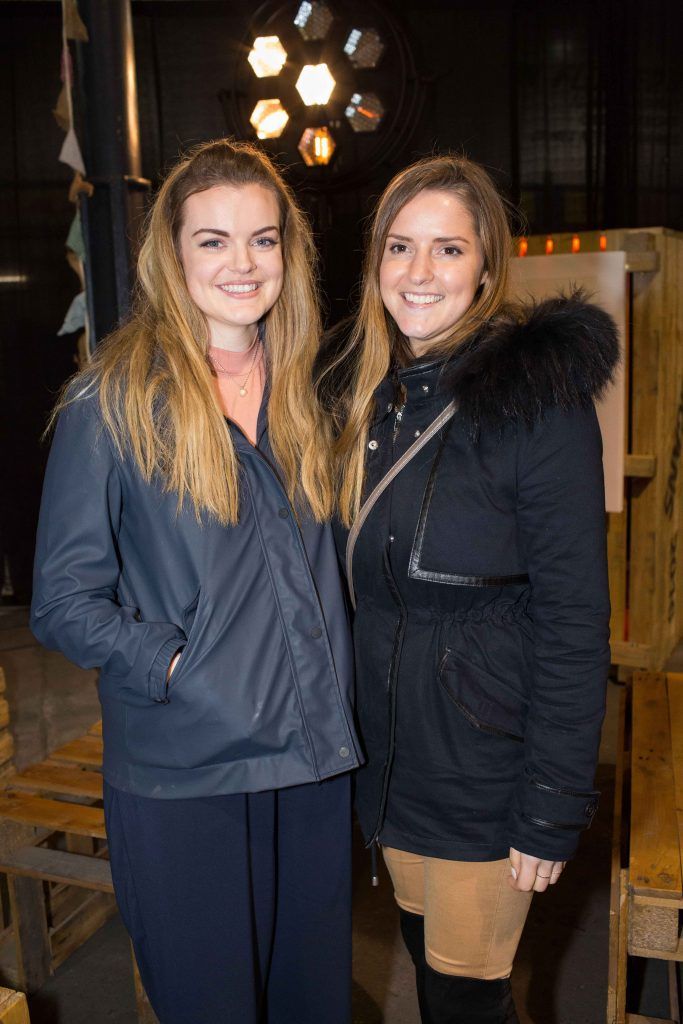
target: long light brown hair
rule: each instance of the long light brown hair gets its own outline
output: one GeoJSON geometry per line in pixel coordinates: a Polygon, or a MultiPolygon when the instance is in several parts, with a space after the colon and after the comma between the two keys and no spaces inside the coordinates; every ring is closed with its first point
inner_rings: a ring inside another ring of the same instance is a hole
{"type": "Polygon", "coordinates": [[[316,257],[310,228],[291,191],[266,155],[251,145],[225,139],[200,145],[169,172],[152,207],[138,261],[138,284],[132,317],[97,347],[90,365],[70,383],[58,408],[97,389],[103,418],[120,456],[129,451],[146,479],[160,478],[167,490],[177,493],[179,510],[189,498],[199,519],[205,512],[224,524],[235,524],[239,514],[238,460],[215,390],[208,358],[209,334],[206,319],[189,295],[179,255],[179,237],[186,198],[217,185],[242,186],[256,183],[274,192],[279,206],[284,272],[282,292],[265,318],[265,346],[270,378],[269,439],[292,503],[303,496],[318,521],[329,517],[334,503],[331,464],[331,431],[320,410],[310,379],[320,340],[320,321],[315,278],[316,257]]]}
{"type": "Polygon", "coordinates": [[[453,192],[469,212],[482,248],[485,276],[470,307],[445,339],[433,345],[429,354],[449,357],[463,340],[488,321],[500,310],[505,300],[512,241],[505,205],[486,171],[479,165],[463,157],[444,155],[418,161],[395,176],[380,197],[373,217],[364,259],[363,283],[359,311],[347,343],[324,370],[318,385],[322,394],[326,389],[325,376],[341,369],[346,378],[340,399],[333,410],[338,432],[336,447],[338,473],[341,483],[338,504],[342,521],[349,526],[357,514],[361,503],[368,431],[374,408],[374,391],[393,366],[403,364],[411,358],[409,344],[384,306],[380,292],[379,273],[389,231],[401,209],[424,190],[453,192]]]}

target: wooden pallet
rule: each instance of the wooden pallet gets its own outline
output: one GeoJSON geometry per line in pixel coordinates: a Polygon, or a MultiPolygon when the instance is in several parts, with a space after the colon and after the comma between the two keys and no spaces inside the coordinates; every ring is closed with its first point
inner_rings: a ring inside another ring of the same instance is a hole
{"type": "Polygon", "coordinates": [[[637,672],[622,712],[620,734],[623,748],[617,768],[612,878],[607,1024],[643,1024],[654,1019],[627,1012],[627,963],[630,956],[668,960],[670,1007],[666,1024],[680,1024],[676,963],[683,960],[683,941],[681,937],[681,915],[683,904],[683,674],[637,672]]]}
{"type": "MultiPolygon", "coordinates": [[[[629,336],[624,369],[627,401],[624,443],[625,461],[625,511],[608,515],[608,550],[612,617],[611,621],[612,659],[627,675],[637,668],[660,671],[683,634],[683,534],[679,529],[683,516],[683,292],[680,283],[683,272],[683,233],[661,228],[642,230],[612,230],[553,235],[553,254],[571,253],[577,237],[581,253],[624,250],[630,279],[629,336]]],[[[546,235],[527,238],[527,255],[542,255],[546,250],[546,235]]]]}
{"type": "Polygon", "coordinates": [[[103,742],[100,736],[87,734],[67,743],[51,752],[50,760],[86,766],[102,767],[103,742]]]}
{"type": "MultiPolygon", "coordinates": [[[[85,745],[88,753],[87,767],[73,762],[68,765],[47,761],[31,766],[21,773],[6,775],[0,795],[0,869],[6,876],[12,920],[3,933],[0,954],[3,974],[24,991],[35,991],[58,966],[116,911],[110,877],[108,885],[92,884],[93,872],[107,872],[104,815],[101,803],[101,775],[94,771],[90,745],[85,745]],[[60,861],[64,864],[63,877],[53,877],[46,864],[60,861]],[[34,874],[21,869],[24,863],[34,863],[34,874]],[[70,862],[72,866],[70,876],[65,867],[70,862]]],[[[102,743],[96,736],[87,739],[102,743]]]]}
{"type": "MultiPolygon", "coordinates": [[[[0,875],[5,875],[11,916],[0,936],[0,971],[17,988],[29,993],[38,990],[47,978],[116,911],[107,852],[102,795],[102,752],[101,723],[96,723],[86,734],[56,749],[46,760],[14,773],[11,761],[5,762],[0,789],[0,875]]],[[[140,1024],[156,1024],[156,1018],[143,991],[133,956],[134,978],[140,1024]]],[[[0,688],[5,684],[0,668],[0,688]]]]}
{"type": "Polygon", "coordinates": [[[55,832],[62,832],[68,835],[90,837],[94,839],[105,839],[104,813],[101,807],[94,807],[71,803],[67,801],[48,798],[8,788],[0,793],[0,817],[55,832]]]}
{"type": "Polygon", "coordinates": [[[5,988],[0,987],[0,1024],[30,1024],[30,1020],[26,998],[25,994],[5,988]]]}
{"type": "Polygon", "coordinates": [[[9,705],[4,695],[6,690],[6,684],[4,670],[0,667],[0,785],[14,770],[12,759],[14,752],[14,743],[9,727],[9,705]]]}
{"type": "Polygon", "coordinates": [[[28,766],[22,773],[11,776],[11,785],[14,790],[26,790],[36,792],[43,792],[80,797],[94,801],[101,800],[103,795],[103,783],[101,774],[72,766],[65,766],[48,761],[28,766]]]}

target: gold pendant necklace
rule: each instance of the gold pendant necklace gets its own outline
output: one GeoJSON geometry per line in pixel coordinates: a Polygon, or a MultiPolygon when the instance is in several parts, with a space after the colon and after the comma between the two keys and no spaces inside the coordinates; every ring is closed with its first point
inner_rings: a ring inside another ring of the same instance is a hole
{"type": "MultiPolygon", "coordinates": [[[[244,397],[248,394],[248,390],[247,386],[252,373],[257,363],[257,357],[261,356],[263,351],[262,346],[258,343],[259,339],[257,334],[251,347],[255,348],[250,367],[241,384],[237,381],[234,382],[238,388],[240,397],[244,397]]],[[[227,370],[222,365],[215,357],[211,357],[214,365],[224,374],[231,379],[241,375],[227,370]]]]}
{"type": "Polygon", "coordinates": [[[243,397],[248,394],[247,384],[256,364],[257,357],[262,351],[261,347],[257,345],[257,348],[252,359],[252,363],[248,372],[242,383],[239,387],[239,395],[243,397]]]}

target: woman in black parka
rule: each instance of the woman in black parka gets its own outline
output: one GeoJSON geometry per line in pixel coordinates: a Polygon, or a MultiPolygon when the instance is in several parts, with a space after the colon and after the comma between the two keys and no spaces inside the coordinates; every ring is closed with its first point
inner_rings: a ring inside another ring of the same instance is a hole
{"type": "Polygon", "coordinates": [[[463,158],[435,157],[413,165],[393,179],[378,203],[369,243],[359,317],[350,338],[323,375],[321,387],[340,395],[341,518],[351,526],[368,494],[453,399],[458,410],[384,489],[358,533],[350,574],[357,605],[354,624],[359,722],[368,760],[357,776],[357,807],[366,840],[380,843],[394,884],[404,937],[415,963],[422,1020],[434,1024],[496,1024],[517,1021],[508,978],[532,895],[555,883],[598,807],[594,778],[610,653],[601,439],[593,403],[610,379],[619,352],[614,324],[604,312],[574,296],[517,309],[504,302],[511,242],[503,204],[484,170],[463,158]]]}

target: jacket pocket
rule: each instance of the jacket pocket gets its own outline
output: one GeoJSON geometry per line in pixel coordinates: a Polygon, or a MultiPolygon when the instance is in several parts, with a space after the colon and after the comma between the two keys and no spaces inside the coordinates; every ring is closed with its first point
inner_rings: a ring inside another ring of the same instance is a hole
{"type": "Polygon", "coordinates": [[[189,643],[200,599],[201,591],[200,587],[191,602],[183,609],[182,616],[182,620],[183,628],[189,643]]]}
{"type": "Polygon", "coordinates": [[[181,615],[182,627],[186,637],[186,642],[182,649],[181,656],[168,682],[167,691],[167,696],[177,684],[180,677],[183,673],[192,647],[198,622],[198,611],[202,592],[200,587],[192,600],[183,610],[181,615]]]}
{"type": "Polygon", "coordinates": [[[466,719],[472,727],[487,733],[523,743],[528,709],[528,700],[478,666],[472,665],[451,648],[447,647],[439,665],[438,680],[449,699],[466,719]]]}

